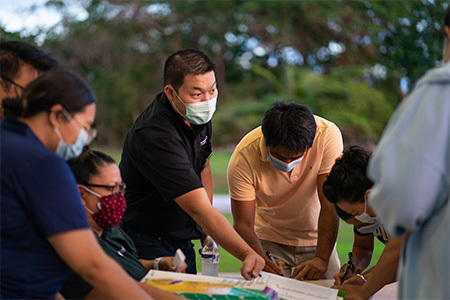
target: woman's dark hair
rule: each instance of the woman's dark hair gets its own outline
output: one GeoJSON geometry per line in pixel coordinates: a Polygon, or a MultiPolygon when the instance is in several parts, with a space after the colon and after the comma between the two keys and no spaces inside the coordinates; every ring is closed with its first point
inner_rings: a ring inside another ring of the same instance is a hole
{"type": "Polygon", "coordinates": [[[178,91],[178,89],[184,82],[185,77],[190,74],[191,75],[202,75],[211,71],[215,71],[215,65],[206,54],[201,51],[194,49],[183,49],[169,56],[166,61],[164,67],[164,85],[171,84],[176,91],[178,91]]]}
{"type": "Polygon", "coordinates": [[[77,183],[82,184],[88,184],[90,181],[92,176],[95,176],[99,174],[99,167],[105,166],[111,164],[116,164],[115,160],[106,154],[104,153],[86,148],[79,157],[69,160],[68,163],[76,179],[77,183]]]}
{"type": "MultiPolygon", "coordinates": [[[[20,72],[22,63],[26,63],[30,65],[40,73],[57,66],[57,62],[48,54],[43,52],[31,44],[21,41],[17,41],[1,39],[0,42],[0,73],[2,77],[5,77],[14,82],[20,72]]],[[[3,84],[8,91],[12,83],[7,80],[4,80],[3,84]]]]}
{"type": "Polygon", "coordinates": [[[90,88],[84,80],[73,72],[59,68],[53,68],[46,72],[28,85],[19,99],[5,98],[2,103],[6,115],[28,118],[42,112],[49,112],[52,106],[56,104],[61,104],[69,114],[73,115],[84,110],[87,105],[96,102],[95,96],[90,88]]]}
{"type": "Polygon", "coordinates": [[[267,146],[283,146],[288,155],[293,155],[303,153],[312,146],[315,137],[316,129],[316,124],[313,113],[311,111],[307,106],[292,102],[275,101],[270,109],[265,112],[262,124],[262,132],[267,146]]]}
{"type": "Polygon", "coordinates": [[[366,175],[367,166],[370,158],[370,153],[362,148],[357,146],[350,146],[345,148],[341,157],[337,159],[328,177],[323,185],[323,193],[331,203],[337,203],[342,200],[352,203],[364,202],[364,195],[366,191],[372,187],[373,183],[366,175]]]}

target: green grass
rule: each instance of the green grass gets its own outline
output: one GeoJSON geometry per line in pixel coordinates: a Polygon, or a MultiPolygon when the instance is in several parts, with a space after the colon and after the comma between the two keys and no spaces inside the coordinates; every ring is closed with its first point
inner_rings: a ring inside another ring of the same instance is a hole
{"type": "MultiPolygon", "coordinates": [[[[219,194],[228,194],[226,175],[226,171],[229,159],[231,155],[232,151],[215,151],[211,159],[211,166],[213,179],[214,193],[219,194]]],[[[341,220],[337,241],[337,251],[342,266],[348,259],[348,252],[352,251],[353,239],[354,234],[352,226],[342,221],[341,220]]],[[[223,249],[220,249],[220,257],[219,272],[229,272],[238,273],[240,272],[241,262],[223,249]]],[[[373,266],[378,260],[384,248],[383,244],[376,240],[372,259],[370,266],[373,266]]],[[[121,149],[97,149],[105,152],[112,157],[119,163],[121,154],[121,149]]],[[[197,255],[197,261],[198,271],[201,271],[200,255],[197,255]]],[[[232,224],[232,214],[224,214],[228,221],[232,224]]],[[[200,247],[200,241],[194,241],[197,254],[200,247]]]]}

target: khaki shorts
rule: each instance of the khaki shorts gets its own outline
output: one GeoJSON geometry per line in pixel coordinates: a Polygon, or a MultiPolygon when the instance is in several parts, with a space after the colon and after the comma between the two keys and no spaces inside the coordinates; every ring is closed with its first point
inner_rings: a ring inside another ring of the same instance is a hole
{"type": "MultiPolygon", "coordinates": [[[[264,240],[260,240],[264,250],[268,250],[272,253],[275,258],[282,260],[285,264],[283,272],[285,277],[290,277],[292,274],[293,268],[304,262],[312,259],[315,255],[316,250],[317,246],[303,246],[305,247],[290,246],[264,240]]],[[[335,245],[331,254],[328,266],[327,272],[322,275],[320,279],[333,279],[335,274],[339,272],[340,268],[340,264],[335,245]]]]}

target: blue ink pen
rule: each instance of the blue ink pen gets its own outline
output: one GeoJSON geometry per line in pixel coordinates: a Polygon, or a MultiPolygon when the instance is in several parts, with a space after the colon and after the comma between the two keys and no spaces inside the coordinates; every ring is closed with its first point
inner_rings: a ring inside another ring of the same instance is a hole
{"type": "MultiPolygon", "coordinates": [[[[272,254],[269,250],[265,250],[267,251],[265,252],[267,257],[276,265],[278,266],[278,264],[272,254]]],[[[283,272],[282,274],[280,274],[278,275],[284,276],[283,272]]]]}

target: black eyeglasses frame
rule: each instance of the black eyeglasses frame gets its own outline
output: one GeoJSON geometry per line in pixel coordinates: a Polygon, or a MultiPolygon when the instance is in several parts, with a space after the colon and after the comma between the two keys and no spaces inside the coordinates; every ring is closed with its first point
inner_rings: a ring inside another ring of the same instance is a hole
{"type": "Polygon", "coordinates": [[[82,185],[94,187],[108,188],[111,189],[111,194],[114,194],[114,189],[118,187],[120,192],[122,192],[122,194],[125,194],[126,186],[126,184],[124,183],[113,185],[101,185],[95,184],[83,183],[82,185]]]}

